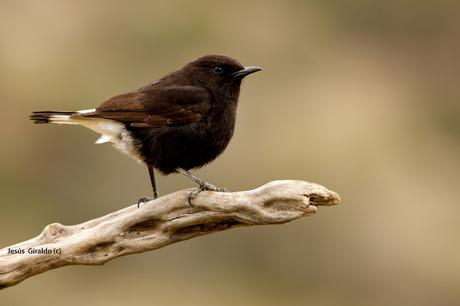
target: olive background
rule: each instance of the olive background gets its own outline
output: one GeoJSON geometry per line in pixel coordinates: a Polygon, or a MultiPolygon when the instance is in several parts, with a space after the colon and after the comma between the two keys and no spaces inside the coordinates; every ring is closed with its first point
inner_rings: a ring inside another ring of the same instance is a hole
{"type": "MultiPolygon", "coordinates": [[[[69,266],[38,275],[0,293],[0,305],[332,305],[460,305],[459,173],[460,169],[460,3],[456,1],[373,1],[369,0],[285,1],[136,1],[0,0],[0,247],[4,247],[35,236],[49,223],[76,224],[128,206],[150,191],[147,169],[105,145],[93,145],[98,136],[82,127],[33,125],[28,116],[33,110],[71,110],[92,108],[111,96],[133,90],[204,54],[225,54],[236,58],[244,64],[263,66],[263,71],[246,78],[242,85],[235,136],[221,158],[195,173],[233,191],[251,189],[275,179],[301,179],[319,183],[341,194],[342,204],[331,208],[321,207],[316,215],[279,226],[239,228],[182,242],[151,252],[123,257],[97,267],[69,266]]],[[[157,178],[161,195],[194,185],[180,174],[157,178]]]]}

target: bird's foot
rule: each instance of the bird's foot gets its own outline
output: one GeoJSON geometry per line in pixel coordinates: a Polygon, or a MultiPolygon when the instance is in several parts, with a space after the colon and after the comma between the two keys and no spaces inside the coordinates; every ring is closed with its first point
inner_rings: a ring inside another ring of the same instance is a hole
{"type": "Polygon", "coordinates": [[[203,191],[207,191],[224,192],[231,192],[226,188],[221,188],[213,185],[209,183],[204,181],[203,183],[199,185],[199,187],[190,193],[187,199],[188,203],[191,207],[194,207],[193,203],[192,205],[192,200],[200,193],[203,191]]]}
{"type": "Polygon", "coordinates": [[[146,196],[142,197],[138,200],[137,205],[138,209],[140,206],[140,205],[151,201],[157,198],[158,197],[144,197],[146,196]]]}
{"type": "Polygon", "coordinates": [[[148,202],[154,199],[150,197],[142,197],[138,200],[137,205],[138,209],[139,208],[141,204],[147,203],[148,202]]]}

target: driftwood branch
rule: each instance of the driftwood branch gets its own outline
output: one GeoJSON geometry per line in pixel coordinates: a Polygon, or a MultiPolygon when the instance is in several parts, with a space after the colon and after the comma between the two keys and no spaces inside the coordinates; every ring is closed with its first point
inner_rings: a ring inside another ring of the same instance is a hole
{"type": "Polygon", "coordinates": [[[139,209],[134,205],[99,218],[76,225],[68,226],[57,223],[50,224],[35,238],[4,248],[0,250],[0,289],[17,284],[31,276],[56,268],[68,265],[101,265],[117,257],[157,249],[170,244],[195,237],[239,226],[274,224],[285,223],[301,217],[313,214],[317,211],[317,206],[329,206],[338,204],[341,199],[338,195],[322,186],[302,181],[274,181],[253,190],[233,193],[202,192],[194,200],[195,207],[188,206],[186,198],[190,190],[182,190],[142,205],[139,209]]]}

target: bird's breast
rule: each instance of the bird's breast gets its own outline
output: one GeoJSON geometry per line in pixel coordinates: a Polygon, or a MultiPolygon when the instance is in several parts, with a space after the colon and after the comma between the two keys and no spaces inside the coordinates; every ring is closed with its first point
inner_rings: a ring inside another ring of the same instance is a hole
{"type": "Polygon", "coordinates": [[[211,143],[218,149],[220,154],[224,150],[230,141],[233,135],[235,126],[235,118],[236,120],[235,112],[231,110],[226,109],[221,111],[216,111],[216,113],[211,115],[208,120],[204,135],[204,138],[211,143]]]}
{"type": "Polygon", "coordinates": [[[146,161],[147,162],[166,174],[173,172],[178,167],[189,169],[200,167],[212,161],[224,151],[231,139],[234,131],[235,123],[235,112],[227,110],[213,112],[208,116],[199,121],[192,124],[162,127],[145,130],[141,130],[142,135],[136,135],[143,141],[142,151],[146,161]]]}

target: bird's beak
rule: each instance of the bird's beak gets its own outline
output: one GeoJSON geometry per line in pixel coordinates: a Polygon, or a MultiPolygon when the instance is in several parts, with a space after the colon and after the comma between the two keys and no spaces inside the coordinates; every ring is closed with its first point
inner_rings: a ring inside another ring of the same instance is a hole
{"type": "Polygon", "coordinates": [[[257,72],[263,69],[261,68],[256,66],[253,66],[249,67],[244,67],[243,69],[233,73],[232,75],[235,77],[239,77],[241,78],[253,73],[257,72]]]}

